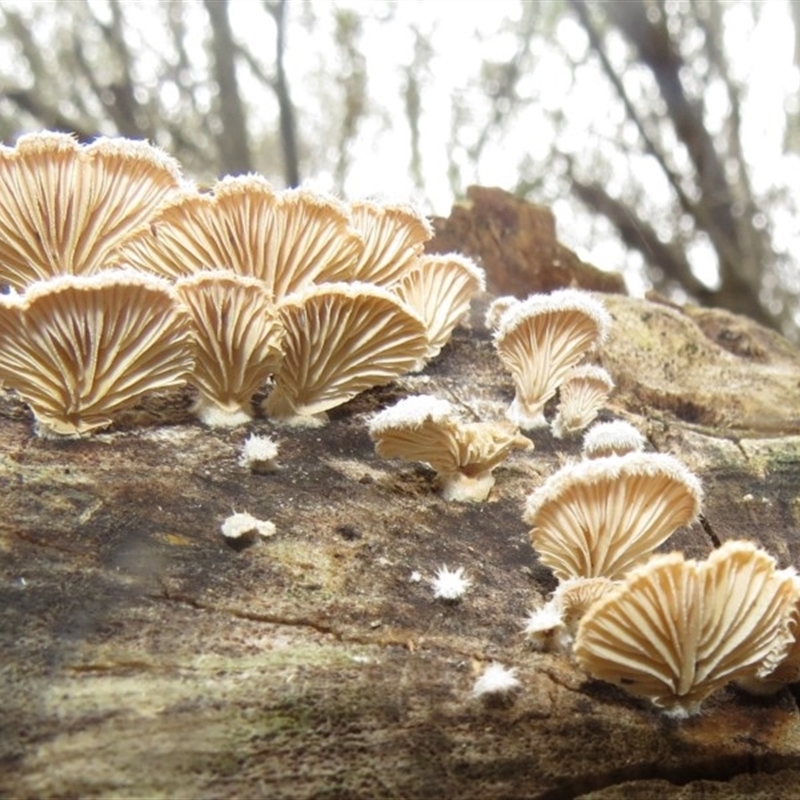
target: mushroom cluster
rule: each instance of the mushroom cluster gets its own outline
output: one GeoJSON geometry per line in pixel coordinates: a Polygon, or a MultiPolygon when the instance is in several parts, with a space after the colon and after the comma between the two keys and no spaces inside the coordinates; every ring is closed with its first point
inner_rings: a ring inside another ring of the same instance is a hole
{"type": "Polygon", "coordinates": [[[317,424],[326,412],[360,392],[422,367],[442,349],[484,282],[483,272],[462,255],[425,256],[422,249],[434,232],[425,217],[409,207],[362,202],[350,204],[304,189],[277,191],[260,175],[226,177],[204,192],[182,179],[178,163],[152,145],[122,139],[101,139],[83,146],[70,135],[48,132],[21,137],[15,147],[0,147],[0,177],[9,189],[0,200],[0,285],[15,294],[3,297],[0,325],[0,369],[4,386],[15,390],[31,407],[43,432],[81,434],[109,424],[115,411],[147,391],[189,383],[197,390],[194,412],[209,426],[232,426],[253,417],[252,397],[273,384],[263,409],[273,418],[317,424]],[[140,312],[141,297],[148,291],[163,296],[140,312]],[[68,276],[96,277],[97,283],[70,283],[68,276]],[[134,342],[142,349],[132,356],[134,342]]]}
{"type": "Polygon", "coordinates": [[[682,717],[696,713],[705,697],[731,681],[753,693],[769,693],[800,677],[800,645],[795,639],[800,612],[800,579],[793,569],[778,570],[776,560],[750,542],[727,542],[703,561],[687,560],[681,553],[653,554],[678,527],[689,525],[700,513],[702,494],[699,482],[674,456],[643,451],[644,438],[630,425],[620,421],[597,425],[585,435],[584,460],[563,467],[527,498],[525,520],[533,526],[529,535],[541,562],[551,568],[560,582],[549,600],[529,615],[524,630],[533,646],[573,655],[579,666],[593,677],[616,684],[630,693],[648,698],[668,715],[682,717]]]}
{"type": "Polygon", "coordinates": [[[553,433],[558,437],[581,430],[593,420],[613,387],[611,377],[600,368],[585,366],[575,370],[586,355],[596,349],[606,338],[611,319],[603,304],[587,292],[565,288],[548,294],[535,294],[522,301],[509,297],[498,298],[490,307],[486,319],[487,326],[494,331],[494,343],[502,364],[513,376],[515,396],[507,415],[524,430],[545,427],[547,423],[544,412],[546,402],[562,387],[562,404],[553,426],[553,433]]]}
{"type": "Polygon", "coordinates": [[[697,713],[703,700],[714,690],[734,680],[764,680],[778,668],[793,648],[800,580],[793,569],[777,570],[774,559],[751,543],[731,541],[717,549],[704,561],[686,560],[679,552],[656,557],[627,575],[619,586],[591,606],[579,624],[573,651],[578,664],[594,677],[620,685],[628,692],[650,699],[671,716],[682,717],[697,713]]]}

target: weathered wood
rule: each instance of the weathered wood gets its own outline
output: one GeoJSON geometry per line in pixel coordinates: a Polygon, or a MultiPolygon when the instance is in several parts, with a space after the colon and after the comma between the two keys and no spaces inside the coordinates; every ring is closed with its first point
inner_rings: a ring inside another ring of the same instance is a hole
{"type": "MultiPolygon", "coordinates": [[[[7,393],[0,404],[0,483],[4,502],[0,526],[0,693],[0,793],[3,797],[542,798],[790,797],[800,792],[800,713],[792,690],[759,700],[729,689],[712,696],[700,716],[680,723],[666,721],[649,705],[584,676],[566,657],[532,652],[520,632],[525,614],[555,586],[550,572],[538,564],[521,517],[522,500],[581,445],[536,432],[534,452],[516,454],[500,469],[490,501],[475,505],[446,503],[436,494],[430,469],[377,459],[365,428],[368,414],[399,396],[420,391],[441,394],[478,418],[500,417],[513,394],[510,380],[500,367],[477,305],[472,319],[425,372],[361,396],[332,414],[328,426],[314,430],[279,429],[263,418],[230,433],[206,429],[189,417],[189,392],[154,398],[121,418],[113,430],[79,441],[35,439],[26,409],[7,393]],[[476,674],[492,659],[517,668],[523,688],[509,704],[487,705],[469,696],[476,674]],[[234,510],[276,522],[278,535],[237,551],[220,536],[219,525],[234,510]],[[281,470],[255,476],[236,463],[241,443],[251,431],[278,436],[281,470]],[[440,565],[464,566],[473,583],[462,603],[448,606],[434,600],[429,580],[440,565]]],[[[654,448],[677,454],[702,477],[706,493],[704,522],[677,533],[667,545],[701,556],[720,541],[741,536],[762,543],[786,565],[800,562],[800,352],[743,318],[615,296],[605,297],[615,325],[601,359],[619,386],[603,418],[624,417],[640,427],[654,448]]]]}

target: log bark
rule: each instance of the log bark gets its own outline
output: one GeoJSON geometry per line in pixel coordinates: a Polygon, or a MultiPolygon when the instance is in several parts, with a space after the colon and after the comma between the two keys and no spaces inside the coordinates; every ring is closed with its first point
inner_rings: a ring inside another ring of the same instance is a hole
{"type": "MultiPolygon", "coordinates": [[[[0,528],[0,698],[0,795],[7,798],[90,797],[450,798],[675,798],[797,795],[800,791],[800,713],[794,689],[755,699],[728,688],[711,697],[700,716],[679,723],[664,720],[650,705],[585,676],[564,656],[532,652],[521,633],[523,618],[556,584],[531,549],[521,513],[524,499],[581,446],[536,432],[534,452],[517,454],[496,471],[497,485],[485,504],[453,504],[440,499],[428,468],[378,459],[365,429],[368,414],[411,392],[437,393],[478,418],[501,417],[514,392],[481,322],[486,296],[437,360],[422,373],[362,395],[333,413],[326,428],[282,430],[263,418],[235,431],[206,430],[189,415],[190,392],[156,396],[119,418],[113,429],[84,440],[55,441],[33,437],[29,412],[11,393],[0,395],[0,482],[4,500],[0,528]],[[488,704],[470,697],[475,676],[492,660],[517,668],[523,688],[508,703],[488,704]],[[276,522],[278,533],[243,549],[233,549],[220,534],[220,523],[235,510],[276,522]],[[272,434],[281,442],[279,471],[255,475],[237,464],[242,442],[250,432],[272,434]],[[464,567],[473,584],[460,604],[435,601],[429,581],[441,565],[464,567]]],[[[680,456],[703,480],[706,496],[702,523],[680,531],[666,545],[700,557],[728,538],[748,538],[766,546],[784,566],[800,564],[800,353],[779,336],[742,317],[609,294],[603,296],[615,323],[600,358],[619,386],[602,418],[626,418],[646,433],[651,447],[680,456]]],[[[520,262],[520,253],[506,252],[505,263],[520,262]]],[[[495,248],[516,241],[513,229],[495,248]]]]}

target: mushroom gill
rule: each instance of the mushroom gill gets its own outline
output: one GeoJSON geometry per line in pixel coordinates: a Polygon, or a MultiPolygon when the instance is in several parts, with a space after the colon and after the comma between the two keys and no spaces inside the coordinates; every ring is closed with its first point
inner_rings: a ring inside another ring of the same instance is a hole
{"type": "Polygon", "coordinates": [[[175,286],[178,295],[190,313],[196,349],[195,365],[189,381],[200,391],[193,412],[205,423],[214,427],[234,426],[247,422],[252,416],[250,400],[276,370],[282,354],[283,329],[275,307],[263,282],[229,272],[211,271],[178,280],[175,286]]]}
{"type": "Polygon", "coordinates": [[[131,272],[109,271],[90,276],[61,276],[32,285],[24,295],[0,296],[0,379],[6,387],[14,389],[33,410],[40,435],[77,435],[110,424],[115,411],[135,403],[146,392],[184,385],[193,364],[192,339],[188,317],[169,284],[155,277],[131,272]]]}
{"type": "Polygon", "coordinates": [[[427,361],[437,356],[450,339],[454,328],[467,313],[472,299],[475,294],[485,289],[485,277],[483,271],[467,258],[456,254],[441,256],[424,256],[418,259],[399,281],[389,288],[421,315],[426,324],[428,335],[428,347],[424,359],[416,366],[420,370],[427,361]]]}
{"type": "Polygon", "coordinates": [[[317,282],[327,281],[354,266],[364,245],[361,238],[351,226],[347,207],[333,198],[303,189],[277,191],[260,175],[225,177],[214,185],[212,193],[186,192],[162,208],[149,224],[140,228],[128,238],[118,252],[118,259],[139,268],[173,279],[216,268],[229,269],[239,275],[257,278],[264,282],[274,300],[317,282]]]}
{"type": "Polygon", "coordinates": [[[593,365],[580,365],[570,370],[559,387],[559,402],[556,414],[551,424],[551,432],[557,438],[578,433],[593,421],[606,402],[614,386],[612,378],[604,368],[593,365]]]}
{"type": "Polygon", "coordinates": [[[364,390],[390,382],[410,370],[425,353],[427,346],[426,326],[416,313],[389,291],[364,283],[331,283],[309,288],[285,298],[277,307],[285,329],[284,356],[275,375],[275,386],[263,405],[266,413],[274,418],[301,425],[320,424],[326,411],[346,402],[364,390]]]}
{"type": "Polygon", "coordinates": [[[565,288],[547,295],[535,294],[522,301],[510,304],[500,317],[494,337],[495,346],[502,363],[511,374],[515,385],[515,397],[507,415],[522,428],[527,429],[546,426],[543,410],[546,402],[553,396],[571,368],[577,365],[584,355],[604,339],[610,323],[610,316],[601,302],[593,298],[589,293],[565,288]]]}
{"type": "Polygon", "coordinates": [[[749,542],[728,542],[710,555],[706,561],[687,561],[679,552],[655,557],[629,574],[619,587],[593,605],[580,622],[573,652],[580,666],[595,678],[617,684],[630,693],[648,698],[672,716],[683,717],[696,713],[705,697],[732,680],[768,675],[792,645],[793,608],[800,593],[800,583],[793,570],[776,570],[775,559],[749,542]]]}
{"type": "Polygon", "coordinates": [[[0,146],[0,183],[5,188],[0,197],[0,281],[22,292],[30,283],[63,274],[92,274],[108,266],[111,253],[127,233],[145,223],[157,206],[178,189],[181,180],[177,162],[157,148],[144,142],[120,138],[99,138],[89,145],[81,145],[71,135],[53,132],[41,132],[21,136],[14,147],[0,146]]]}
{"type": "Polygon", "coordinates": [[[357,261],[349,271],[329,280],[345,280],[367,282],[386,287],[399,280],[408,269],[412,268],[422,254],[425,243],[433,237],[433,229],[425,217],[409,206],[373,203],[368,201],[356,201],[351,204],[351,214],[352,224],[364,240],[364,247],[357,261]]]}
{"type": "Polygon", "coordinates": [[[604,577],[614,580],[620,579],[629,569],[646,558],[679,527],[690,524],[700,511],[701,491],[699,481],[681,462],[669,455],[633,452],[628,455],[586,460],[563,467],[527,498],[525,520],[533,526],[529,536],[543,563],[552,568],[558,579],[604,577]]]}

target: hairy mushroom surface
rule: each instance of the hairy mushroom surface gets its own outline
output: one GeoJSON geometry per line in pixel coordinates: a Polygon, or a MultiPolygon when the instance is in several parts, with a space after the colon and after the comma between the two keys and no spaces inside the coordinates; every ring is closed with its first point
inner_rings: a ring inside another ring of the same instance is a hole
{"type": "Polygon", "coordinates": [[[526,621],[525,632],[531,642],[537,649],[567,652],[570,648],[578,627],[579,622],[593,604],[611,592],[616,584],[607,578],[573,578],[559,583],[550,600],[530,614],[526,621]]]}
{"type": "Polygon", "coordinates": [[[210,269],[226,268],[240,275],[257,278],[264,282],[272,297],[277,299],[314,283],[328,280],[353,266],[363,247],[362,239],[351,226],[347,207],[333,198],[303,189],[276,191],[262,176],[249,175],[224,178],[215,185],[212,193],[186,192],[162,208],[149,224],[140,228],[125,241],[118,254],[119,259],[141,269],[174,279],[210,269]]]}
{"type": "Polygon", "coordinates": [[[563,289],[552,293],[531,295],[526,300],[511,304],[500,318],[494,337],[495,346],[502,363],[511,374],[515,384],[515,397],[507,415],[523,429],[543,427],[547,424],[543,414],[545,404],[554,394],[570,370],[592,349],[604,340],[610,321],[610,316],[601,302],[593,298],[589,293],[572,289],[563,289]]]}
{"type": "Polygon", "coordinates": [[[6,387],[13,388],[33,410],[40,434],[77,435],[111,424],[113,413],[136,402],[146,392],[184,385],[193,365],[193,346],[189,320],[170,285],[155,277],[131,272],[111,271],[91,276],[61,276],[32,285],[24,296],[0,296],[0,379],[6,387]]]}
{"type": "Polygon", "coordinates": [[[800,584],[794,570],[776,570],[775,559],[749,542],[728,542],[701,562],[685,560],[680,553],[658,556],[629,574],[619,587],[590,608],[579,625],[573,652],[580,666],[594,677],[617,684],[630,693],[648,698],[672,716],[683,717],[697,712],[702,701],[716,689],[733,680],[768,674],[788,651],[794,640],[792,611],[800,593],[800,584]]]}
{"type": "Polygon", "coordinates": [[[214,427],[236,426],[247,422],[252,416],[250,405],[251,398],[277,369],[282,353],[283,328],[267,288],[262,281],[222,271],[212,271],[177,280],[175,287],[179,297],[189,311],[196,347],[196,358],[190,381],[200,393],[192,411],[205,423],[214,427]]]}
{"type": "Polygon", "coordinates": [[[552,568],[558,579],[605,577],[614,580],[620,579],[630,568],[646,558],[679,527],[690,524],[699,514],[702,494],[699,481],[680,461],[666,454],[631,453],[627,455],[582,461],[563,467],[528,497],[525,518],[533,527],[530,533],[531,542],[543,563],[552,568]]]}
{"type": "Polygon", "coordinates": [[[418,258],[422,255],[425,243],[433,237],[433,228],[425,217],[409,206],[373,203],[368,201],[356,201],[351,204],[351,214],[352,224],[364,240],[364,247],[357,261],[348,272],[329,280],[347,280],[367,282],[386,287],[400,279],[406,271],[414,266],[418,258]]]}
{"type": "Polygon", "coordinates": [[[335,283],[320,285],[292,295],[279,304],[279,313],[285,329],[284,356],[275,375],[275,386],[263,405],[268,416],[294,424],[310,425],[322,423],[324,412],[346,402],[367,389],[388,383],[410,370],[426,352],[427,338],[424,323],[416,313],[392,293],[379,287],[361,283],[335,283]]]}
{"type": "Polygon", "coordinates": [[[407,397],[376,415],[371,421],[369,432],[376,445],[376,452],[384,458],[399,458],[429,464],[438,474],[444,499],[459,501],[481,501],[487,498],[495,482],[492,470],[507,457],[513,449],[532,449],[533,443],[519,433],[516,427],[504,422],[488,422],[466,423],[459,418],[454,407],[448,401],[427,395],[407,397]]]}
{"type": "Polygon", "coordinates": [[[584,456],[588,458],[600,458],[615,455],[623,455],[630,452],[636,452],[644,450],[646,439],[635,426],[622,420],[611,421],[595,424],[585,433],[582,448],[584,456]]]}
{"type": "Polygon", "coordinates": [[[614,386],[613,380],[607,371],[601,367],[592,365],[579,365],[568,372],[559,388],[559,405],[551,426],[552,433],[557,438],[578,433],[593,421],[606,402],[614,386]]]}
{"type": "Polygon", "coordinates": [[[109,265],[110,254],[128,232],[143,224],[163,201],[180,186],[181,179],[177,162],[159,149],[144,142],[120,138],[99,138],[88,145],[81,145],[69,134],[53,132],[41,132],[20,136],[15,147],[0,146],[0,183],[5,188],[0,197],[0,282],[21,291],[33,282],[64,274],[92,274],[109,265]]]}
{"type": "Polygon", "coordinates": [[[450,340],[454,328],[469,310],[470,302],[475,294],[485,289],[485,277],[483,271],[467,258],[456,254],[441,256],[422,256],[391,289],[404,301],[418,312],[425,322],[428,334],[428,347],[425,357],[416,367],[420,370],[427,361],[437,356],[446,343],[450,340]]]}

